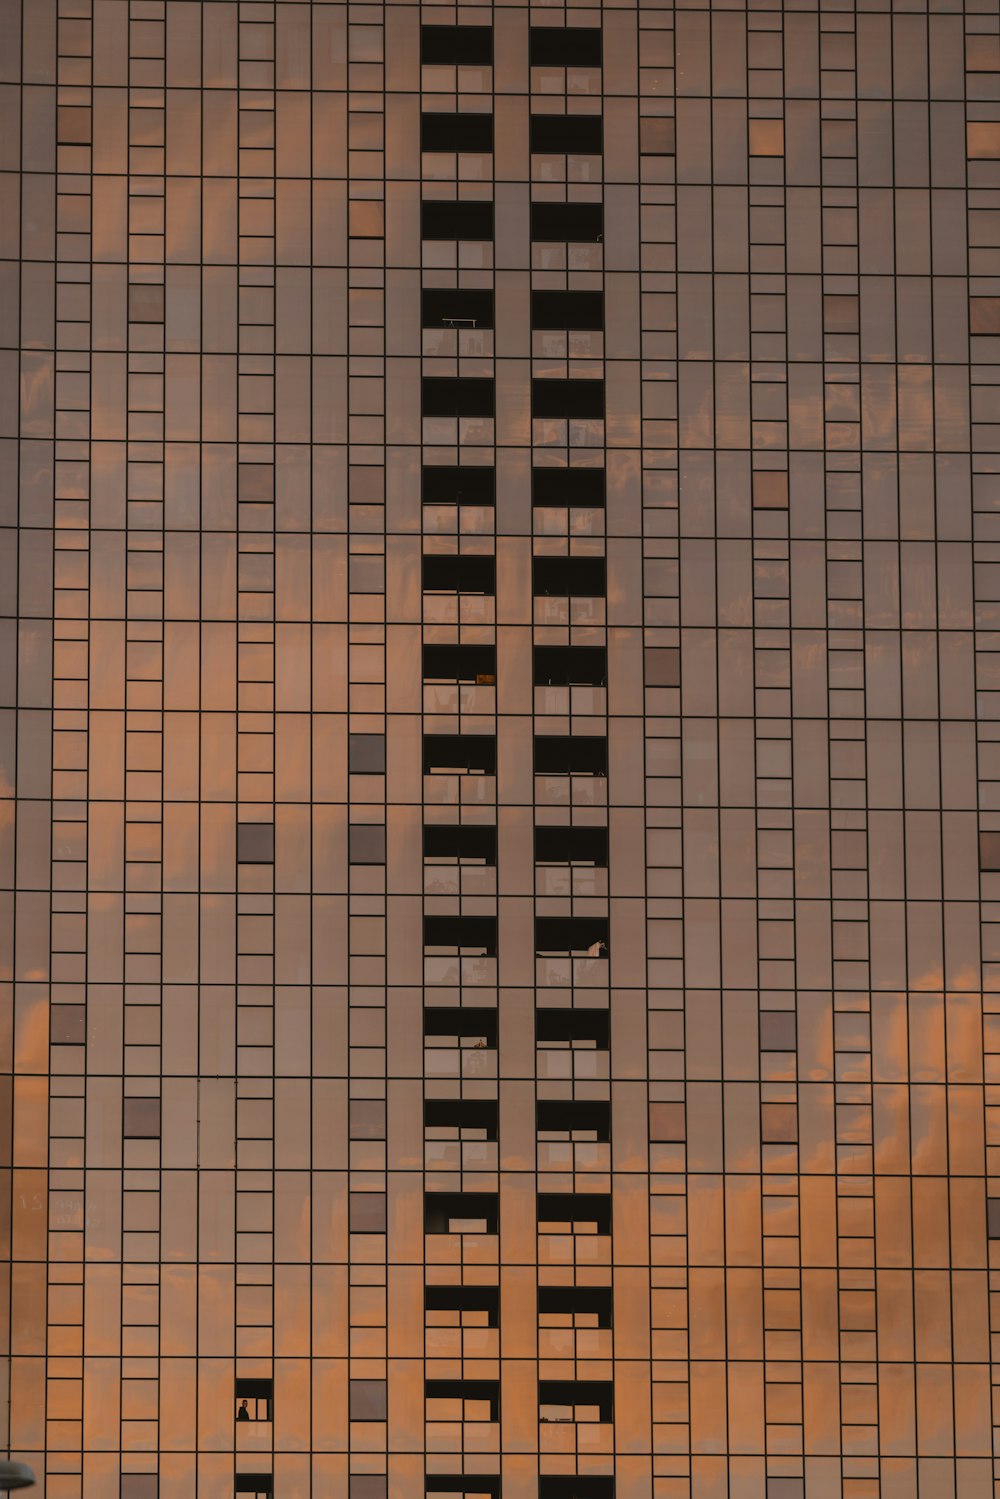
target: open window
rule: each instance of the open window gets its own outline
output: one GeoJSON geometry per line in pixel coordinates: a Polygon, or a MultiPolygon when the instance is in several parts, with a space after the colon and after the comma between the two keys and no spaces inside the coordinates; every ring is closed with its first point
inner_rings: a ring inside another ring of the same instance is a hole
{"type": "Polygon", "coordinates": [[[237,1473],[235,1479],[234,1490],[236,1494],[256,1496],[256,1499],[269,1499],[273,1492],[273,1475],[261,1473],[237,1473]]]}
{"type": "Polygon", "coordinates": [[[582,1380],[539,1380],[539,1399],[540,1421],[562,1422],[560,1421],[610,1423],[613,1419],[613,1385],[611,1381],[582,1380]]]}
{"type": "Polygon", "coordinates": [[[494,1142],[498,1139],[498,1101],[494,1099],[463,1098],[427,1098],[424,1104],[424,1120],[425,1130],[434,1133],[435,1138],[482,1140],[494,1142]]]}
{"type": "Polygon", "coordinates": [[[421,63],[425,65],[448,66],[490,66],[493,60],[493,34],[491,26],[469,25],[440,25],[426,24],[421,26],[421,63]]]}
{"type": "Polygon", "coordinates": [[[441,643],[423,645],[423,679],[430,682],[465,682],[493,685],[496,680],[496,649],[494,645],[441,643]]]}
{"type": "Polygon", "coordinates": [[[421,202],[421,238],[430,241],[492,241],[494,237],[494,204],[490,201],[458,199],[454,200],[428,199],[421,202]]]}
{"type": "Polygon", "coordinates": [[[495,469],[491,466],[455,466],[438,465],[424,467],[422,471],[422,499],[425,504],[446,504],[493,507],[495,503],[495,469]]]}
{"type": "Polygon", "coordinates": [[[532,564],[534,597],[606,598],[606,559],[602,556],[543,556],[535,555],[532,564]]]}
{"type": "Polygon", "coordinates": [[[537,955],[552,955],[571,954],[596,958],[607,958],[610,929],[608,917],[582,915],[565,917],[541,916],[535,918],[535,950],[537,955]]]}
{"type": "Polygon", "coordinates": [[[534,739],[534,768],[537,775],[548,775],[585,774],[602,777],[607,776],[608,762],[607,737],[594,735],[536,735],[534,739]]]}
{"type": "Polygon", "coordinates": [[[599,202],[558,202],[540,201],[531,203],[530,218],[531,239],[535,242],[561,242],[597,243],[603,239],[603,205],[599,202]]]}
{"type": "Polygon", "coordinates": [[[539,1045],[577,1047],[607,1051],[610,1047],[610,1012],[607,1008],[571,1007],[545,1007],[536,1009],[536,1039],[539,1045]]]}
{"type": "Polygon", "coordinates": [[[237,1377],[235,1384],[236,1402],[236,1422],[270,1422],[273,1417],[273,1380],[269,1378],[257,1378],[237,1377]]]}
{"type": "Polygon", "coordinates": [[[607,685],[607,652],[605,647],[572,645],[568,646],[535,646],[533,653],[533,678],[535,686],[585,686],[602,687],[607,685]]]}
{"type": "Polygon", "coordinates": [[[499,1211],[499,1197],[497,1193],[483,1192],[426,1192],[425,1197],[424,1226],[426,1234],[468,1233],[493,1234],[498,1233],[499,1211]]]}
{"type": "Polygon", "coordinates": [[[536,330],[568,330],[601,331],[604,327],[604,297],[601,291],[555,290],[532,291],[531,302],[532,328],[536,330]]]}
{"type": "MultiPolygon", "coordinates": [[[[602,117],[596,114],[533,114],[530,118],[530,149],[533,154],[555,154],[600,155],[602,151],[602,117]]],[[[424,149],[448,149],[443,147],[424,147],[424,149]]]]}
{"type": "MultiPolygon", "coordinates": [[[[603,378],[568,379],[544,377],[531,379],[531,409],[533,418],[570,420],[603,419],[605,408],[603,378]]],[[[492,387],[492,380],[483,382],[492,387]]]]}
{"type": "Polygon", "coordinates": [[[463,111],[455,112],[426,111],[421,114],[420,141],[422,152],[467,153],[488,153],[493,151],[494,123],[492,113],[463,111]]]}
{"type": "Polygon", "coordinates": [[[571,1286],[539,1286],[537,1302],[540,1322],[544,1325],[554,1326],[593,1327],[609,1330],[613,1324],[613,1293],[611,1287],[571,1286]]]}
{"type": "Polygon", "coordinates": [[[604,508],[606,496],[606,477],[604,468],[577,467],[537,467],[532,469],[532,505],[555,508],[604,508]]]}
{"type": "Polygon", "coordinates": [[[428,734],[423,737],[423,774],[459,774],[496,775],[496,737],[492,735],[481,735],[469,734],[462,735],[428,734]]]}
{"type": "Polygon", "coordinates": [[[497,1285],[425,1285],[425,1310],[435,1315],[427,1319],[437,1325],[486,1326],[495,1328],[499,1326],[500,1291],[497,1285]]]}
{"type": "Polygon", "coordinates": [[[422,560],[422,583],[424,592],[452,593],[489,596],[495,596],[496,586],[496,556],[470,553],[425,553],[422,560]]]}
{"type": "Polygon", "coordinates": [[[537,1198],[537,1215],[539,1232],[607,1235],[611,1233],[612,1215],[610,1193],[539,1192],[537,1198]]]}
{"type": "Polygon", "coordinates": [[[449,288],[434,287],[423,289],[421,294],[422,326],[426,328],[437,327],[459,328],[463,327],[492,329],[494,325],[494,295],[491,289],[461,287],[449,288]]]}
{"type": "Polygon", "coordinates": [[[534,833],[535,861],[540,864],[580,864],[606,869],[608,863],[608,827],[573,824],[536,825],[534,833]]]}
{"type": "Polygon", "coordinates": [[[600,68],[602,62],[602,32],[598,27],[531,26],[529,34],[529,58],[531,66],[600,68]]]}
{"type": "Polygon", "coordinates": [[[495,1422],[500,1419],[500,1388],[498,1380],[450,1379],[426,1379],[425,1384],[426,1415],[427,1421],[495,1422]]]}
{"type": "Polygon", "coordinates": [[[448,914],[425,916],[423,926],[424,951],[436,954],[496,957],[497,948],[497,917],[488,916],[448,914]]]}
{"type": "MultiPolygon", "coordinates": [[[[423,378],[421,384],[423,417],[450,418],[492,418],[495,410],[495,381],[491,378],[436,376],[423,378]]],[[[603,410],[603,382],[540,382],[568,384],[597,384],[601,386],[603,410]]]]}
{"type": "Polygon", "coordinates": [[[427,1473],[425,1477],[425,1499],[452,1499],[452,1496],[461,1495],[466,1499],[500,1499],[501,1489],[500,1475],[480,1474],[475,1473],[467,1474],[454,1473],[440,1474],[427,1473]]]}
{"type": "Polygon", "coordinates": [[[498,1042],[498,1013],[495,1007],[463,1006],[450,1007],[426,1007],[424,1011],[424,1035],[427,1042],[432,1045],[463,1047],[476,1050],[495,1050],[498,1042]]]}
{"type": "Polygon", "coordinates": [[[538,1099],[536,1106],[536,1123],[538,1135],[550,1139],[605,1143],[610,1143],[611,1119],[611,1108],[609,1100],[574,1098],[538,1099]]]}
{"type": "Polygon", "coordinates": [[[538,1486],[538,1499],[615,1499],[615,1481],[613,1475],[593,1474],[558,1474],[540,1474],[538,1486]]]}
{"type": "Polygon", "coordinates": [[[477,864],[487,866],[495,866],[497,861],[497,827],[462,823],[424,824],[423,835],[423,852],[425,860],[437,862],[477,864]]]}

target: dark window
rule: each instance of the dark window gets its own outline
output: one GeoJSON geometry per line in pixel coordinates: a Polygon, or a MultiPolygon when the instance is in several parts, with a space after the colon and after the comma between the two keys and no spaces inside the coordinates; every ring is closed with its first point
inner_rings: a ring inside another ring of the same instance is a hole
{"type": "Polygon", "coordinates": [[[612,1214],[610,1193],[539,1192],[537,1198],[537,1216],[540,1231],[545,1231],[541,1225],[569,1225],[575,1231],[595,1231],[599,1234],[611,1233],[612,1214]]]}
{"type": "Polygon", "coordinates": [[[495,503],[495,468],[483,466],[441,466],[425,466],[422,471],[422,499],[425,504],[449,504],[493,507],[495,503]]]}
{"type": "Polygon", "coordinates": [[[609,934],[609,920],[605,917],[588,915],[565,917],[535,917],[535,948],[537,954],[554,953],[584,953],[592,957],[607,957],[609,934]]]}
{"type": "Polygon", "coordinates": [[[268,1378],[253,1378],[237,1377],[235,1382],[236,1414],[237,1421],[268,1422],[272,1420],[273,1380],[268,1378]]]}
{"type": "Polygon", "coordinates": [[[605,504],[606,478],[605,469],[586,467],[548,467],[532,469],[532,502],[534,506],[561,507],[603,508],[605,504]]]}
{"type": "Polygon", "coordinates": [[[536,1010],[536,1037],[539,1044],[553,1044],[592,1043],[595,1049],[608,1050],[610,1046],[610,1012],[606,1009],[577,1007],[569,1008],[544,1007],[536,1010]]]}
{"type": "Polygon", "coordinates": [[[424,735],[423,744],[423,774],[436,774],[453,773],[494,775],[496,771],[496,737],[491,735],[438,735],[424,735]]]}
{"type": "Polygon", "coordinates": [[[483,1192],[452,1193],[428,1191],[425,1195],[425,1234],[460,1232],[498,1233],[499,1199],[497,1193],[483,1192]]]}
{"type": "MultiPolygon", "coordinates": [[[[495,408],[495,391],[494,380],[490,378],[426,377],[422,380],[422,412],[425,417],[493,417],[495,408]]],[[[557,382],[567,384],[585,382],[557,382]]]]}
{"type": "Polygon", "coordinates": [[[423,678],[430,681],[495,683],[496,671],[496,649],[494,645],[480,644],[459,645],[455,644],[432,644],[423,646],[423,678]]]}
{"type": "Polygon", "coordinates": [[[384,865],[386,861],[386,832],[384,824],[359,824],[349,825],[349,863],[356,864],[384,865]]]}
{"type": "Polygon", "coordinates": [[[529,54],[531,66],[580,67],[600,67],[602,60],[602,34],[600,28],[590,27],[547,27],[530,27],[529,54]]]}
{"type": "Polygon", "coordinates": [[[483,863],[495,867],[497,859],[497,827],[455,823],[425,824],[423,832],[423,852],[425,858],[483,863]]]}
{"type": "Polygon", "coordinates": [[[539,1407],[571,1408],[573,1415],[568,1419],[577,1419],[576,1412],[582,1407],[596,1408],[601,1423],[610,1423],[613,1419],[613,1384],[609,1381],[575,1380],[539,1380],[539,1407]]]}
{"type": "Polygon", "coordinates": [[[593,646],[535,646],[533,651],[534,673],[534,684],[540,686],[605,686],[607,682],[607,653],[605,647],[593,646]]]}
{"type": "Polygon", "coordinates": [[[593,1135],[598,1142],[606,1143],[610,1141],[610,1103],[606,1100],[567,1098],[539,1099],[536,1105],[536,1121],[538,1134],[570,1136],[577,1135],[593,1135]]]}
{"type": "Polygon", "coordinates": [[[428,1473],[425,1478],[425,1496],[429,1499],[435,1499],[438,1494],[462,1494],[468,1499],[500,1499],[501,1481],[499,1475],[475,1474],[468,1475],[452,1473],[437,1475],[428,1473]]]}
{"type": "Polygon", "coordinates": [[[348,769],[350,774],[366,774],[385,775],[385,736],[376,734],[349,734],[348,739],[348,769]]]}
{"type": "Polygon", "coordinates": [[[491,65],[493,58],[493,35],[491,27],[471,25],[422,25],[421,30],[421,60],[422,64],[451,66],[464,65],[491,65]]]}
{"type": "Polygon", "coordinates": [[[596,1318],[596,1325],[601,1328],[611,1328],[613,1324],[613,1295],[611,1287],[557,1286],[543,1286],[538,1289],[538,1311],[540,1315],[569,1316],[583,1323],[596,1318]]]}
{"type": "Polygon", "coordinates": [[[601,556],[534,556],[533,563],[533,595],[541,597],[606,597],[606,559],[601,556]]]}
{"type": "Polygon", "coordinates": [[[480,951],[486,956],[495,956],[497,948],[497,918],[490,916],[449,914],[425,916],[423,926],[424,948],[447,948],[469,952],[473,950],[480,951]]]}
{"type": "Polygon", "coordinates": [[[237,863],[242,864],[274,864],[274,823],[247,823],[237,824],[237,863]]]}
{"type": "Polygon", "coordinates": [[[615,1481],[613,1476],[593,1474],[584,1475],[566,1474],[545,1474],[539,1476],[538,1499],[614,1499],[615,1491],[615,1481]]]}
{"type": "Polygon", "coordinates": [[[273,1492],[273,1475],[260,1473],[238,1473],[235,1477],[235,1492],[239,1494],[247,1494],[259,1496],[270,1496],[273,1492]]]}
{"type": "Polygon", "coordinates": [[[495,1049],[498,1041],[498,1017],[496,1008],[471,1006],[455,1007],[427,1007],[424,1011],[424,1037],[443,1037],[484,1043],[482,1049],[495,1049]]]}
{"type": "Polygon", "coordinates": [[[421,207],[421,237],[426,240],[465,241],[488,241],[494,239],[494,205],[491,201],[468,200],[432,200],[423,200],[421,207]]]}
{"type": "Polygon", "coordinates": [[[426,1379],[425,1384],[425,1396],[427,1401],[436,1400],[471,1402],[488,1406],[488,1420],[493,1421],[499,1420],[500,1408],[500,1391],[499,1382],[494,1380],[478,1380],[426,1379]]]}
{"type": "Polygon", "coordinates": [[[491,152],[493,148],[493,115],[488,113],[460,112],[456,113],[434,112],[424,112],[421,116],[421,151],[426,152],[461,152],[474,153],[491,152]]]}
{"type": "Polygon", "coordinates": [[[424,591],[495,596],[496,569],[495,556],[467,553],[429,553],[422,557],[422,581],[424,591]]]}
{"type": "Polygon", "coordinates": [[[435,327],[470,326],[492,329],[494,325],[494,295],[492,290],[477,288],[439,288],[424,288],[422,292],[422,324],[424,328],[435,327]]]}
{"type": "MultiPolygon", "coordinates": [[[[541,114],[530,116],[530,149],[532,153],[555,154],[577,154],[596,155],[602,152],[602,120],[600,115],[566,114],[541,114]]],[[[446,147],[428,147],[423,149],[450,149],[446,147]]],[[[424,119],[438,117],[424,115],[424,119]]]]}
{"type": "Polygon", "coordinates": [[[457,1285],[426,1285],[425,1290],[425,1310],[432,1311],[486,1314],[486,1325],[496,1328],[499,1324],[499,1312],[500,1294],[498,1286],[457,1285]]]}
{"type": "Polygon", "coordinates": [[[532,328],[538,330],[557,330],[562,329],[601,330],[604,326],[604,302],[603,293],[598,291],[534,291],[531,298],[532,328]]]}
{"type": "Polygon", "coordinates": [[[532,416],[537,418],[574,419],[601,419],[604,415],[604,381],[600,379],[574,379],[536,378],[531,381],[531,400],[532,416]]]}
{"type": "Polygon", "coordinates": [[[597,243],[603,239],[603,205],[597,202],[541,202],[531,203],[531,240],[538,241],[597,243]]]}
{"type": "Polygon", "coordinates": [[[544,864],[578,863],[606,867],[608,862],[608,830],[606,826],[569,825],[536,825],[534,836],[536,862],[544,864]]]}
{"type": "Polygon", "coordinates": [[[534,738],[534,766],[536,774],[588,774],[602,776],[607,775],[607,740],[604,736],[586,735],[539,735],[534,738]]]}
{"type": "Polygon", "coordinates": [[[463,1098],[425,1099],[424,1108],[424,1123],[426,1129],[444,1129],[456,1131],[461,1135],[468,1134],[484,1135],[487,1140],[496,1141],[498,1137],[498,1101],[493,1099],[463,1098]]]}

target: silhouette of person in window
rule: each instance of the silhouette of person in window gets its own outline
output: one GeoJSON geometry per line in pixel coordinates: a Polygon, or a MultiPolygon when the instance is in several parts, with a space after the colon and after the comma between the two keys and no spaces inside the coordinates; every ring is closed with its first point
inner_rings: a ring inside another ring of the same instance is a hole
{"type": "Polygon", "coordinates": [[[250,1417],[248,1409],[248,1399],[243,1398],[237,1413],[237,1421],[250,1421],[250,1417]]]}

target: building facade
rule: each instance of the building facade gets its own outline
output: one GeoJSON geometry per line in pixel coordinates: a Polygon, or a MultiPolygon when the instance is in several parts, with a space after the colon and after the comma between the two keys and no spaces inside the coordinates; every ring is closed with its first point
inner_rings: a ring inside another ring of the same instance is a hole
{"type": "Polygon", "coordinates": [[[674,0],[446,5],[312,0],[5,0],[0,21],[2,688],[2,1291],[3,1441],[52,1499],[912,1499],[992,1499],[1000,1326],[1000,182],[1000,28],[995,0],[674,0]]]}

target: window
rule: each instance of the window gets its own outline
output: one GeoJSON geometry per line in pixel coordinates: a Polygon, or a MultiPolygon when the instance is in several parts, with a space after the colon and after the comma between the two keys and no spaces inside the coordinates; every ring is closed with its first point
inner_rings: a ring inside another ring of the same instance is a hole
{"type": "Polygon", "coordinates": [[[421,62],[426,65],[449,66],[490,66],[493,60],[493,35],[491,27],[471,25],[421,25],[421,62]]]}
{"type": "Polygon", "coordinates": [[[552,825],[536,825],[534,833],[535,862],[541,864],[583,864],[598,867],[608,867],[608,828],[604,826],[594,826],[575,824],[556,824],[552,825]]]}
{"type": "Polygon", "coordinates": [[[788,508],[788,473],[782,470],[754,470],[753,475],[753,505],[757,508],[784,509],[788,508]]]}
{"type": "Polygon", "coordinates": [[[128,287],[128,317],[130,322],[145,323],[162,323],[164,319],[164,285],[133,283],[128,287]]]}
{"type": "Polygon", "coordinates": [[[794,1051],[796,1047],[796,1016],[794,1011],[772,1011],[760,1011],[759,1024],[759,1043],[761,1051],[794,1051]]]}
{"type": "Polygon", "coordinates": [[[499,1475],[450,1473],[441,1475],[427,1474],[425,1480],[425,1499],[436,1499],[440,1496],[464,1495],[466,1499],[500,1499],[501,1483],[499,1475]]]}
{"type": "Polygon", "coordinates": [[[494,237],[494,206],[492,202],[472,200],[424,200],[421,205],[421,235],[424,240],[437,241],[492,241],[494,237]]]}
{"type": "Polygon", "coordinates": [[[245,1377],[238,1376],[235,1381],[236,1415],[237,1422],[268,1422],[272,1421],[273,1380],[269,1378],[245,1377]]]}
{"type": "Polygon", "coordinates": [[[581,1474],[544,1474],[539,1477],[538,1499],[615,1499],[615,1481],[613,1475],[591,1474],[582,1475],[581,1474]]]}
{"type": "Polygon", "coordinates": [[[611,1196],[606,1193],[574,1193],[540,1192],[537,1197],[537,1212],[539,1232],[549,1232],[611,1234],[611,1196]]]}
{"type": "Polygon", "coordinates": [[[499,1420],[500,1410],[499,1382],[494,1380],[471,1380],[427,1379],[425,1383],[426,1413],[428,1421],[438,1420],[472,1422],[494,1422],[499,1420]]]}
{"type": "Polygon", "coordinates": [[[456,113],[434,112],[424,112],[421,116],[421,152],[476,153],[493,152],[493,115],[488,113],[460,112],[456,113]]]}
{"type": "Polygon", "coordinates": [[[970,302],[970,333],[974,335],[1000,335],[1000,297],[992,296],[990,297],[971,297],[970,302]]]}
{"type": "Polygon", "coordinates": [[[604,328],[604,297],[601,291],[546,291],[532,291],[531,300],[532,328],[538,330],[576,329],[598,331],[604,328]]]}
{"type": "MultiPolygon", "coordinates": [[[[456,1314],[460,1325],[484,1325],[498,1328],[499,1320],[500,1290],[498,1286],[460,1285],[426,1285],[425,1290],[425,1310],[432,1313],[456,1314]]],[[[450,1322],[451,1318],[434,1318],[435,1322],[450,1322]]]]}
{"type": "Polygon", "coordinates": [[[350,1379],[349,1384],[349,1420],[354,1421],[387,1421],[387,1381],[376,1379],[350,1379]]]}
{"type": "Polygon", "coordinates": [[[529,57],[531,66],[567,67],[572,66],[593,68],[602,66],[602,33],[600,28],[586,27],[532,26],[529,35],[529,57]]]}
{"type": "Polygon", "coordinates": [[[608,1100],[569,1098],[538,1099],[536,1106],[536,1124],[538,1134],[548,1137],[593,1140],[603,1143],[610,1142],[611,1119],[610,1104],[608,1100]]]}
{"type": "Polygon", "coordinates": [[[422,471],[422,499],[425,504],[443,504],[468,505],[492,507],[495,503],[495,469],[491,466],[440,466],[426,466],[422,471]]]}
{"type": "Polygon", "coordinates": [[[608,956],[609,922],[606,917],[588,916],[566,917],[538,916],[535,920],[535,949],[537,954],[561,953],[574,952],[596,958],[608,956]]]}
{"type": "Polygon", "coordinates": [[[274,823],[247,823],[237,824],[237,864],[274,864],[274,823]]]}
{"type": "Polygon", "coordinates": [[[598,468],[568,467],[534,468],[532,474],[532,505],[557,508],[572,507],[603,508],[605,504],[605,470],[598,468]]]}
{"type": "Polygon", "coordinates": [[[123,1134],[125,1138],[159,1138],[161,1130],[160,1099],[155,1097],[126,1097],[123,1101],[123,1134]]]}
{"type": "Polygon", "coordinates": [[[613,1419],[613,1384],[609,1381],[577,1380],[539,1380],[539,1405],[541,1421],[565,1421],[610,1423],[613,1419]]]}
{"type": "Polygon", "coordinates": [[[497,830],[495,826],[483,826],[465,823],[437,823],[425,825],[423,831],[423,853],[426,860],[454,862],[464,862],[495,866],[497,859],[497,830]]]}
{"type": "Polygon", "coordinates": [[[680,1101],[651,1102],[649,1109],[649,1137],[651,1142],[683,1142],[686,1138],[686,1120],[684,1103],[680,1101]]]}
{"type": "Polygon", "coordinates": [[[492,958],[497,953],[497,918],[493,916],[434,915],[424,917],[423,938],[425,951],[432,949],[443,949],[448,953],[458,952],[473,953],[492,958]]]}
{"type": "Polygon", "coordinates": [[[348,738],[348,769],[351,774],[366,774],[385,775],[385,736],[377,734],[350,734],[348,738]]]}
{"type": "Polygon", "coordinates": [[[386,861],[386,832],[384,824],[369,824],[350,824],[349,829],[349,862],[353,864],[384,865],[386,861]]]}
{"type": "Polygon", "coordinates": [[[424,554],[422,561],[422,583],[425,592],[441,592],[495,596],[496,565],[494,556],[465,553],[424,554]]]}
{"type": "Polygon", "coordinates": [[[605,647],[591,646],[535,646],[533,650],[533,678],[535,686],[607,686],[607,653],[605,647]]]}
{"type": "Polygon", "coordinates": [[[987,1203],[987,1227],[989,1240],[1000,1239],[1000,1198],[988,1198],[987,1203]]]}
{"type": "Polygon", "coordinates": [[[600,379],[533,378],[531,384],[531,411],[534,418],[563,419],[604,419],[604,381],[600,379]]]}
{"type": "Polygon", "coordinates": [[[384,1140],[386,1136],[386,1104],[384,1099],[351,1099],[349,1103],[349,1139],[369,1139],[384,1140]]]}
{"type": "Polygon", "coordinates": [[[86,1007],[82,1005],[70,1005],[54,1004],[50,1011],[50,1041],[54,1044],[84,1044],[86,1037],[86,1007]]]}
{"type": "Polygon", "coordinates": [[[498,1017],[496,1009],[476,1006],[456,1007],[427,1007],[424,1011],[424,1035],[427,1040],[463,1044],[473,1049],[496,1049],[498,1040],[498,1017]]]}
{"type": "Polygon", "coordinates": [[[441,735],[425,735],[423,741],[423,774],[477,774],[496,775],[496,737],[491,735],[441,735]]]}
{"type": "Polygon", "coordinates": [[[543,1007],[536,1010],[536,1040],[543,1045],[578,1045],[607,1051],[610,1046],[610,1013],[607,1009],[543,1007]]]}
{"type": "Polygon", "coordinates": [[[499,1199],[497,1193],[483,1192],[450,1193],[442,1192],[427,1192],[425,1196],[425,1234],[457,1233],[498,1233],[499,1199]]]}
{"type": "Polygon", "coordinates": [[[350,1192],[348,1204],[349,1208],[349,1233],[385,1233],[387,1224],[387,1201],[385,1193],[373,1192],[350,1192]]]}
{"type": "Polygon", "coordinates": [[[593,243],[600,242],[603,237],[603,205],[598,202],[532,202],[531,207],[531,240],[538,242],[570,242],[593,243]]]}
{"type": "Polygon", "coordinates": [[[496,649],[494,645],[476,644],[463,645],[449,644],[431,644],[423,646],[423,677],[425,681],[468,682],[490,685],[496,681],[496,649]]]}
{"type": "Polygon", "coordinates": [[[601,556],[534,556],[532,562],[533,592],[536,597],[606,597],[606,559],[601,556]]]}
{"type": "Polygon", "coordinates": [[[261,1473],[238,1473],[235,1479],[235,1493],[258,1496],[258,1499],[265,1499],[265,1496],[271,1496],[273,1492],[273,1475],[261,1473]]]}
{"type": "Polygon", "coordinates": [[[604,736],[582,735],[539,735],[534,738],[534,773],[546,775],[583,774],[607,776],[607,740],[604,736]]]}
{"type": "Polygon", "coordinates": [[[466,287],[446,288],[424,288],[421,295],[422,327],[456,327],[465,326],[492,329],[494,325],[494,295],[492,290],[466,287]]]}
{"type": "Polygon", "coordinates": [[[121,1478],[121,1499],[157,1499],[158,1493],[158,1475],[154,1473],[122,1473],[121,1478]]]}
{"type": "Polygon", "coordinates": [[[494,1099],[460,1098],[426,1099],[424,1105],[424,1122],[426,1130],[440,1132],[442,1137],[481,1139],[496,1141],[498,1137],[498,1101],[494,1099]]]}
{"type": "Polygon", "coordinates": [[[981,831],[979,836],[980,856],[980,867],[982,871],[987,872],[1000,871],[1000,831],[981,831]]]}
{"type": "Polygon", "coordinates": [[[568,1321],[575,1326],[595,1326],[609,1330],[613,1324],[613,1293],[611,1287],[561,1286],[540,1286],[537,1295],[539,1319],[558,1324],[568,1321]]]}
{"type": "Polygon", "coordinates": [[[675,647],[647,647],[644,653],[645,685],[649,687],[678,687],[680,683],[680,650],[675,647]]]}
{"type": "Polygon", "coordinates": [[[530,117],[530,149],[533,154],[560,154],[599,155],[602,150],[602,120],[599,114],[537,114],[530,117]]]}
{"type": "Polygon", "coordinates": [[[493,378],[439,377],[423,377],[421,386],[422,402],[422,412],[425,417],[469,417],[492,418],[495,410],[495,384],[493,378]]]}

